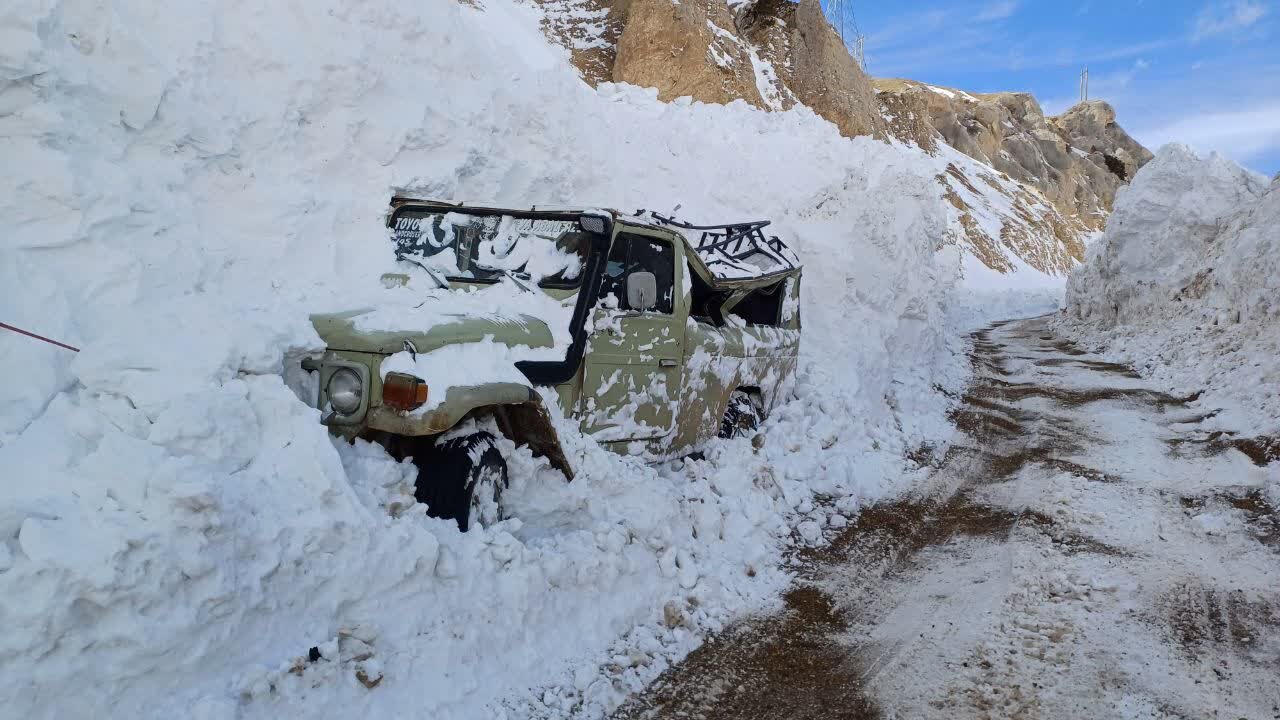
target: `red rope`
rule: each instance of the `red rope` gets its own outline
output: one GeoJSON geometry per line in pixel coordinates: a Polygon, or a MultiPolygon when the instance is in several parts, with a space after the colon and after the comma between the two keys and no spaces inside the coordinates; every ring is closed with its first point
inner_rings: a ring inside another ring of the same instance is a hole
{"type": "Polygon", "coordinates": [[[24,330],[2,322],[0,322],[0,328],[7,329],[51,344],[63,348],[76,352],[80,352],[80,349],[58,341],[24,330]]]}

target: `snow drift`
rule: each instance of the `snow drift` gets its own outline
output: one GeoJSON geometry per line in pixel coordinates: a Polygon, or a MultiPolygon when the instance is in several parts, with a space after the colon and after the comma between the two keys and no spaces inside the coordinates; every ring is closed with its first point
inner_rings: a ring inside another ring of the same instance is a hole
{"type": "Polygon", "coordinates": [[[0,152],[11,172],[0,181],[0,282],[5,320],[84,348],[78,355],[11,334],[0,335],[0,356],[12,379],[0,388],[0,592],[0,695],[14,717],[480,716],[602,712],[733,615],[776,598],[781,551],[794,537],[813,542],[869,501],[902,487],[906,451],[947,433],[936,385],[955,389],[964,372],[942,311],[961,269],[955,249],[938,250],[950,216],[935,182],[939,161],[904,146],[849,139],[805,108],[777,114],[735,104],[657,103],[654,93],[624,86],[586,87],[539,34],[533,11],[496,2],[484,10],[440,0],[414,4],[321,0],[304,8],[233,3],[30,4],[7,16],[0,52],[0,152]],[[374,445],[335,443],[281,379],[286,356],[318,347],[307,313],[348,308],[371,296],[393,259],[381,219],[393,188],[446,198],[684,209],[695,220],[772,217],[806,263],[802,370],[794,399],[770,420],[766,445],[757,452],[745,441],[713,443],[704,460],[652,466],[608,454],[561,423],[580,474],[570,485],[526,452],[511,448],[511,504],[520,518],[464,535],[412,504],[410,472],[374,445]]]}
{"type": "Polygon", "coordinates": [[[1280,257],[1280,183],[1272,183],[1216,154],[1201,158],[1184,145],[1165,146],[1120,194],[1102,239],[1090,247],[1087,263],[1073,273],[1067,286],[1067,308],[1058,323],[1090,345],[1132,364],[1169,388],[1182,393],[1205,390],[1201,405],[1221,411],[1213,422],[1222,428],[1254,435],[1280,431],[1280,257]]]}

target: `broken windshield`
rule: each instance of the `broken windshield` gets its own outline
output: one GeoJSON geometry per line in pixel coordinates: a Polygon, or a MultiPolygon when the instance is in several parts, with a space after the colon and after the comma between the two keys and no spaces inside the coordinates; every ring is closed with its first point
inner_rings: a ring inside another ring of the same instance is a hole
{"type": "Polygon", "coordinates": [[[569,288],[579,285],[591,236],[582,230],[576,220],[515,217],[495,214],[483,215],[405,208],[394,216],[391,227],[397,258],[419,265],[453,280],[476,282],[495,282],[508,275],[514,280],[525,278],[544,287],[569,288]]]}

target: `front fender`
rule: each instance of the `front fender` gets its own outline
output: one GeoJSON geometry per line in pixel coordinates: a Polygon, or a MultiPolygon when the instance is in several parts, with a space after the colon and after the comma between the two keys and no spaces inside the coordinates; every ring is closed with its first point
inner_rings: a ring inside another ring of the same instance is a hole
{"type": "Polygon", "coordinates": [[[407,413],[381,405],[371,409],[364,420],[368,428],[406,436],[419,436],[440,434],[450,429],[470,413],[479,408],[494,406],[515,405],[540,401],[537,395],[530,387],[515,383],[492,383],[477,386],[453,387],[447,391],[444,401],[432,409],[421,414],[407,413]]]}

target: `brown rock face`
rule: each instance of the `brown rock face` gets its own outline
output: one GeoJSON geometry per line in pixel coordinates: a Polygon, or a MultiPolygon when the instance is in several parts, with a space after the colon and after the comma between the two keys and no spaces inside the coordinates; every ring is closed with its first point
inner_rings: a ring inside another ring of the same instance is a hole
{"type": "Polygon", "coordinates": [[[798,4],[782,0],[760,0],[740,6],[736,23],[743,36],[756,47],[764,48],[783,89],[778,95],[794,98],[837,126],[844,136],[870,135],[883,138],[887,131],[869,79],[850,55],[841,38],[824,16],[818,0],[801,0],[798,4]]]}
{"type": "Polygon", "coordinates": [[[869,135],[884,137],[887,131],[870,83],[823,14],[818,0],[759,0],[739,5],[735,14],[723,0],[538,0],[544,14],[543,28],[549,37],[570,49],[572,61],[588,82],[616,81],[657,88],[662,101],[684,96],[708,103],[727,103],[739,98],[758,107],[781,110],[800,102],[835,124],[845,136],[869,135]]]}
{"type": "Polygon", "coordinates": [[[542,12],[542,31],[548,38],[569,50],[572,64],[578,69],[584,79],[593,85],[612,80],[619,36],[621,35],[626,8],[626,0],[536,0],[542,12]]]}
{"type": "Polygon", "coordinates": [[[724,0],[685,0],[677,4],[667,0],[629,0],[613,70],[613,81],[657,88],[662,101],[688,95],[703,102],[724,104],[739,98],[763,108],[749,52],[734,32],[733,18],[724,0]]]}
{"type": "Polygon", "coordinates": [[[791,89],[799,99],[820,115],[836,124],[844,136],[871,135],[882,137],[886,129],[870,81],[849,53],[843,41],[826,19],[817,0],[801,0],[795,12],[795,24],[792,34],[793,62],[794,70],[791,74],[791,89]]]}
{"type": "MultiPolygon", "coordinates": [[[[1034,97],[1025,93],[972,94],[945,88],[936,88],[910,81],[888,79],[875,81],[882,110],[888,114],[900,114],[903,108],[923,108],[927,124],[951,147],[1040,192],[1066,218],[1079,225],[1082,231],[1100,230],[1112,208],[1116,192],[1152,155],[1116,125],[1114,109],[1101,100],[1077,105],[1058,117],[1046,117],[1034,97]]],[[[900,139],[921,143],[921,129],[891,122],[890,126],[900,139]]]]}
{"type": "Polygon", "coordinates": [[[791,109],[798,100],[791,90],[793,68],[791,62],[793,55],[792,40],[797,4],[789,0],[758,0],[739,6],[735,19],[735,26],[745,41],[755,48],[758,57],[768,63],[774,75],[762,90],[767,107],[777,110],[791,109]]]}
{"type": "Polygon", "coordinates": [[[915,144],[927,152],[933,153],[936,149],[938,134],[929,120],[930,116],[924,97],[918,93],[879,93],[877,97],[886,126],[888,134],[898,139],[915,144]]]}

